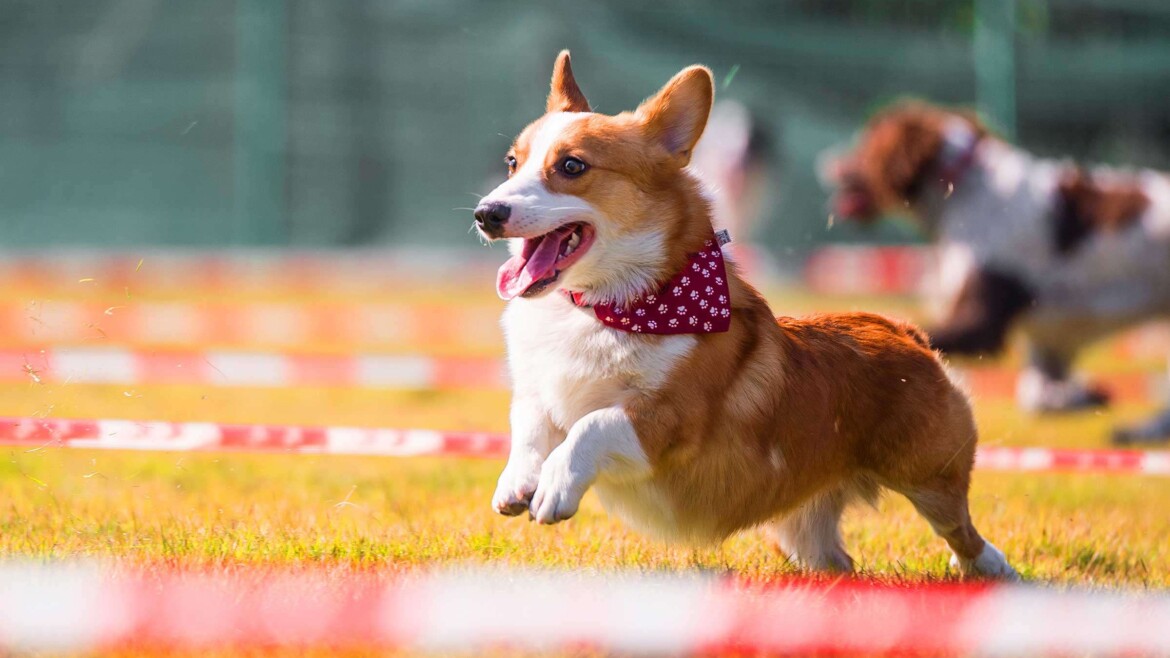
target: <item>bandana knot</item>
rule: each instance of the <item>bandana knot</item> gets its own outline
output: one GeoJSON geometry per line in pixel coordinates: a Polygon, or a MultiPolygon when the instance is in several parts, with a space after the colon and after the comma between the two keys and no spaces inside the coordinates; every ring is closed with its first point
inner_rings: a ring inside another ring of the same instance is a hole
{"type": "MultiPolygon", "coordinates": [[[[595,316],[606,326],[628,332],[665,335],[713,333],[727,332],[730,328],[731,309],[728,279],[719,238],[713,236],[704,243],[702,250],[688,254],[688,259],[683,268],[653,294],[635,297],[627,305],[599,304],[592,306],[595,316]]],[[[570,300],[579,307],[587,307],[580,292],[568,292],[570,300]]]]}

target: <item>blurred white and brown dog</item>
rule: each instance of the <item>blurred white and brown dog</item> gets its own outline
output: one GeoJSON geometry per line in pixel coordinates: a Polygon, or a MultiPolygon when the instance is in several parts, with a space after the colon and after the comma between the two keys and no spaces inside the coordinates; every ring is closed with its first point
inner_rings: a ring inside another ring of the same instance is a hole
{"type": "Polygon", "coordinates": [[[966,397],[953,385],[922,333],[911,325],[864,313],[776,319],[761,296],[725,260],[712,228],[710,204],[687,165],[708,118],[714,93],[711,71],[697,66],[685,69],[634,111],[611,116],[593,113],[573,77],[567,51],[557,57],[545,114],[522,131],[505,157],[510,178],[482,199],[475,212],[476,226],[489,240],[508,239],[512,256],[500,269],[496,289],[509,302],[503,318],[513,390],[511,452],[493,499],[494,510],[505,515],[527,514],[544,525],[572,518],[588,488],[595,487],[606,507],[632,524],[658,536],[694,543],[716,542],[741,529],[766,524],[790,559],[813,569],[851,569],[852,561],[842,546],[837,526],[844,507],[855,499],[871,500],[883,486],[906,495],[954,551],[954,563],[963,574],[1015,577],[1003,554],[979,535],[969,518],[967,496],[977,432],[966,397]]]}
{"type": "MultiPolygon", "coordinates": [[[[1076,355],[1088,344],[1115,331],[1170,312],[1170,179],[1158,171],[1079,167],[1069,162],[1038,158],[990,134],[973,115],[909,101],[881,111],[866,125],[853,152],[827,161],[824,172],[835,187],[833,212],[865,222],[890,214],[909,215],[937,245],[937,286],[945,319],[928,332],[933,347],[951,354],[996,353],[1003,348],[1009,329],[1020,328],[1028,343],[1031,363],[1019,378],[1018,399],[1022,406],[1033,411],[1062,411],[1106,403],[1106,393],[1071,376],[1071,365],[1076,355]]],[[[1137,429],[1116,434],[1120,441],[1153,440],[1170,436],[1170,415],[1137,429]]]]}

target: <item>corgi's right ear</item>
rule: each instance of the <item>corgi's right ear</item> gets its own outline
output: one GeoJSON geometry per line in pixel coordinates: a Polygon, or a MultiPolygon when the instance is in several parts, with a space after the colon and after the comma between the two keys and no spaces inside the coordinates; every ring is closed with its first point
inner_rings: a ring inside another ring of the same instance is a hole
{"type": "Polygon", "coordinates": [[[551,87],[546,106],[546,112],[591,112],[589,103],[577,84],[573,75],[570,62],[570,54],[568,50],[562,50],[557,57],[554,66],[551,83],[551,87]]]}
{"type": "Polygon", "coordinates": [[[636,110],[636,114],[654,139],[682,166],[689,163],[692,151],[704,131],[712,106],[714,95],[714,80],[711,71],[703,66],[691,66],[678,73],[657,93],[643,102],[636,110]]]}

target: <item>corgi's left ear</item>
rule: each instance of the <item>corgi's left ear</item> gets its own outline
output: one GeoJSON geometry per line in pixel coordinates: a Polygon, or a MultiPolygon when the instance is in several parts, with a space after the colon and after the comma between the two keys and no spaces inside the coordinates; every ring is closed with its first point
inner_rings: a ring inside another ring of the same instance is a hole
{"type": "Polygon", "coordinates": [[[546,112],[591,112],[590,104],[577,84],[572,71],[569,50],[562,50],[555,61],[550,90],[546,105],[546,112]]]}
{"type": "Polygon", "coordinates": [[[691,66],[678,73],[657,93],[643,102],[636,111],[649,133],[684,167],[689,161],[692,151],[705,129],[714,98],[714,80],[711,71],[703,66],[691,66]]]}

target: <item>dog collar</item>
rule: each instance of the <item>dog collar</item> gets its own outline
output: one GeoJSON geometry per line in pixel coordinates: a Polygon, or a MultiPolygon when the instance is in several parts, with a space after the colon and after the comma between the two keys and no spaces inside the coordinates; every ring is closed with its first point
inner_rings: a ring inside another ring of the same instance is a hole
{"type": "Polygon", "coordinates": [[[946,187],[953,187],[973,164],[979,146],[982,140],[980,135],[969,127],[964,121],[952,118],[944,128],[944,139],[940,155],[939,176],[941,183],[946,187]]]}
{"type": "Polygon", "coordinates": [[[587,305],[581,293],[566,291],[571,303],[582,308],[591,308],[598,319],[606,326],[628,332],[661,335],[719,333],[728,331],[731,323],[731,309],[728,279],[721,246],[731,240],[725,231],[720,231],[705,242],[701,251],[688,254],[687,264],[655,293],[636,297],[625,305],[607,304],[587,305]]]}

